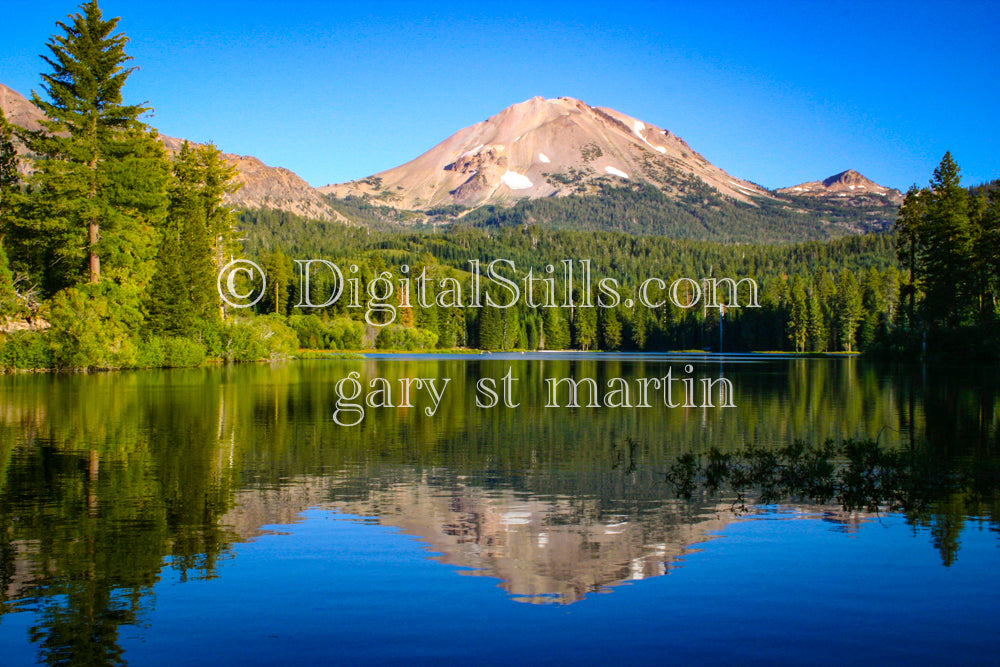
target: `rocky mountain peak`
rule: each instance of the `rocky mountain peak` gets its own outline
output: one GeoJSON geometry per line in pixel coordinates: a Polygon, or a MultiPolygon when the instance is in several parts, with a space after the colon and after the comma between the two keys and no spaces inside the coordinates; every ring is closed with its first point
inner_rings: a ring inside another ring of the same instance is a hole
{"type": "Polygon", "coordinates": [[[796,196],[837,198],[869,202],[874,201],[883,201],[888,204],[898,204],[902,202],[902,194],[899,190],[880,185],[872,181],[853,169],[848,169],[820,181],[809,182],[777,190],[777,193],[796,196]]]}
{"type": "Polygon", "coordinates": [[[341,197],[360,196],[402,209],[425,209],[454,204],[469,206],[512,203],[520,199],[591,193],[606,184],[630,186],[644,182],[675,196],[706,186],[722,195],[743,202],[770,195],[767,191],[716,168],[686,143],[668,131],[609,108],[593,107],[571,96],[552,99],[534,97],[503,110],[484,121],[458,131],[426,153],[403,165],[357,181],[326,186],[319,190],[341,197]]]}

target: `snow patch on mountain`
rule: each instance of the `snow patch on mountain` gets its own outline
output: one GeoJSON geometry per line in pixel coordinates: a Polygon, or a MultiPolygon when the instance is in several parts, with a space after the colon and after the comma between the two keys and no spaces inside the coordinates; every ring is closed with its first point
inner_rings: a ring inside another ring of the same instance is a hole
{"type": "Polygon", "coordinates": [[[471,156],[475,154],[483,148],[486,144],[480,144],[472,149],[460,155],[459,159],[471,156]]]}
{"type": "Polygon", "coordinates": [[[508,171],[501,176],[501,181],[512,190],[521,190],[533,187],[532,181],[526,176],[515,172],[508,171]]]}

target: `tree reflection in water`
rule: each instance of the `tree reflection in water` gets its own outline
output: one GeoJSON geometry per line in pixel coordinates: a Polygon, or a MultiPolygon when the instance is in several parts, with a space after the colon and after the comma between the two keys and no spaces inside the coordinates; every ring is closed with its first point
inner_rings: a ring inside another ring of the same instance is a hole
{"type": "Polygon", "coordinates": [[[540,388],[544,377],[638,377],[662,373],[663,360],[454,361],[372,360],[85,376],[3,378],[0,418],[0,614],[33,611],[30,635],[42,663],[65,665],[122,664],[120,628],[147,624],[153,608],[153,588],[170,568],[179,580],[218,577],[217,562],[266,523],[289,520],[314,503],[365,515],[418,536],[460,564],[462,547],[483,554],[485,540],[508,539],[507,552],[496,549],[494,574],[526,570],[535,584],[555,582],[537,575],[558,570],[565,590],[595,590],[635,574],[653,558],[662,564],[720,525],[704,521],[706,514],[729,507],[738,514],[759,505],[816,503],[864,513],[900,512],[913,527],[928,530],[945,566],[956,562],[961,532],[977,520],[998,529],[998,392],[996,379],[889,374],[853,361],[795,360],[725,368],[740,392],[739,408],[729,411],[681,410],[655,415],[636,410],[546,411],[542,395],[526,394],[518,411],[476,410],[474,385],[479,376],[502,377],[510,364],[525,388],[540,388]],[[356,368],[366,377],[450,377],[453,390],[434,419],[416,410],[382,411],[355,429],[339,428],[330,421],[331,381],[356,368]],[[288,501],[300,480],[313,480],[318,493],[298,504],[288,501]],[[561,539],[564,558],[531,565],[530,558],[552,557],[561,539]],[[881,441],[852,434],[877,434],[886,424],[893,431],[881,441]],[[639,550],[651,543],[667,544],[667,555],[639,550]],[[786,443],[792,436],[804,439],[791,445],[745,446],[747,442],[786,443]],[[577,538],[590,552],[586,563],[577,559],[577,538]],[[512,547],[523,547],[523,561],[510,561],[512,547]],[[267,498],[274,497],[252,512],[253,498],[267,498]]]}
{"type": "Polygon", "coordinates": [[[888,449],[870,440],[829,441],[817,446],[800,442],[773,449],[754,447],[728,452],[713,448],[703,455],[684,453],[666,469],[665,479],[681,498],[691,499],[698,495],[733,498],[732,509],[738,513],[749,511],[748,503],[763,505],[800,502],[827,504],[833,501],[845,511],[896,512],[903,514],[911,525],[929,528],[944,565],[952,565],[958,552],[960,533],[970,516],[997,527],[997,504],[1000,487],[1000,467],[995,459],[964,457],[944,460],[925,451],[888,449]]]}

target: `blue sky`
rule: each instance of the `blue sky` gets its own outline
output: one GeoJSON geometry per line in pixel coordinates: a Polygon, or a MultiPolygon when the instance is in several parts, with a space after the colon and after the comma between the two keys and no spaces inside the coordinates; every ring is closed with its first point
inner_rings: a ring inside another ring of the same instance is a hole
{"type": "MultiPolygon", "coordinates": [[[[149,101],[155,113],[148,121],[164,134],[215,143],[224,151],[257,156],[270,165],[288,167],[316,186],[363,177],[410,160],[454,132],[535,95],[576,97],[594,106],[608,106],[676,133],[712,162],[735,175],[774,188],[819,179],[851,167],[882,184],[904,189],[913,183],[925,184],[946,149],[952,152],[968,185],[1000,176],[1000,2],[806,2],[800,3],[636,2],[387,3],[176,1],[169,3],[101,1],[105,16],[119,16],[137,67],[125,89],[126,102],[149,101]]],[[[44,43],[80,2],[37,0],[5,7],[0,52],[0,81],[25,95],[39,88],[44,43]]]]}

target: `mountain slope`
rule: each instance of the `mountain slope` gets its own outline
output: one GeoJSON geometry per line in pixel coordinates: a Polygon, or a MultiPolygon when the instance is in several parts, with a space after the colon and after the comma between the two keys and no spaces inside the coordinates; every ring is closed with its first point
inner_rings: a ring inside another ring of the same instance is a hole
{"type": "Polygon", "coordinates": [[[675,197],[705,184],[722,196],[744,203],[758,197],[769,197],[771,193],[747,181],[732,176],[714,166],[672,133],[611,109],[589,106],[578,100],[566,97],[549,100],[538,97],[509,107],[491,118],[459,131],[413,161],[358,181],[324,186],[320,191],[337,197],[366,196],[396,208],[422,210],[451,205],[475,207],[487,204],[509,204],[520,200],[596,192],[602,185],[647,183],[675,197]]]}
{"type": "Polygon", "coordinates": [[[37,130],[41,128],[40,122],[45,119],[45,115],[27,99],[12,89],[0,83],[0,107],[3,111],[8,122],[30,130],[37,130]]]}
{"type": "MultiPolygon", "coordinates": [[[[302,179],[288,169],[268,166],[255,157],[223,153],[223,158],[239,170],[238,180],[244,184],[237,192],[227,196],[226,202],[237,208],[260,208],[281,210],[310,218],[348,222],[347,218],[334,211],[321,195],[302,179]]],[[[41,129],[40,121],[45,119],[45,115],[26,98],[8,87],[0,83],[0,106],[9,122],[30,130],[41,129]]],[[[160,139],[169,152],[177,152],[184,140],[161,135],[160,139]]],[[[23,156],[26,150],[18,141],[18,152],[23,156]]]]}

